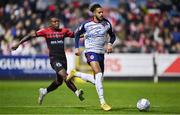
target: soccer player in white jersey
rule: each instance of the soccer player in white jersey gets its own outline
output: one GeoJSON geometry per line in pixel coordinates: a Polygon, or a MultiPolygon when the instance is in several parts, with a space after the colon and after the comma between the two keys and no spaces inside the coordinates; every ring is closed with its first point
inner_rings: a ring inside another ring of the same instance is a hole
{"type": "Polygon", "coordinates": [[[80,35],[84,34],[85,44],[85,55],[87,59],[87,62],[91,67],[94,73],[94,76],[89,74],[87,74],[73,70],[71,71],[66,80],[68,81],[69,80],[73,77],[76,76],[81,78],[86,81],[90,82],[95,85],[100,102],[102,110],[108,111],[112,109],[111,108],[106,102],[104,98],[103,87],[102,83],[104,70],[104,54],[105,52],[110,53],[112,52],[112,45],[114,42],[116,38],[115,39],[115,35],[112,31],[112,28],[110,22],[103,17],[103,11],[102,7],[98,4],[95,4],[91,6],[90,10],[93,14],[93,18],[90,20],[89,20],[81,25],[80,26],[75,34],[75,53],[78,57],[80,55],[79,42],[80,35]],[[106,37],[108,33],[110,37],[109,43],[107,45],[106,50],[104,47],[106,41],[106,37]]]}

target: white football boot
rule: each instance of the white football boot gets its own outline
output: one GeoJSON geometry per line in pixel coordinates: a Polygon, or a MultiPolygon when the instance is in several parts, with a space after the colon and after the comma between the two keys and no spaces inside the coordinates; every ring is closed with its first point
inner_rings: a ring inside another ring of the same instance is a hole
{"type": "Polygon", "coordinates": [[[40,88],[39,91],[38,103],[41,105],[45,96],[47,93],[47,89],[45,88],[40,88]]]}

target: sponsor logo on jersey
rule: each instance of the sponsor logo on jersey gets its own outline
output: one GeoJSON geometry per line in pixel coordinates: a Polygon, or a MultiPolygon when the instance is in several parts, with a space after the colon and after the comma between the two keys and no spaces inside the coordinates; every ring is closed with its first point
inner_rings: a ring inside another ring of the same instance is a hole
{"type": "Polygon", "coordinates": [[[54,40],[49,42],[52,44],[61,44],[65,43],[61,40],[54,40]]]}

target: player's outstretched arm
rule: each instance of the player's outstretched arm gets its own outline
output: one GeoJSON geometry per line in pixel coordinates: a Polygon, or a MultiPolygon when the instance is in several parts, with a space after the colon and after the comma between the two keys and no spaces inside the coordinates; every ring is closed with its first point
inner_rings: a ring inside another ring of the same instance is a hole
{"type": "Polygon", "coordinates": [[[75,33],[75,54],[76,56],[80,56],[80,52],[81,54],[79,47],[79,39],[82,37],[84,37],[84,34],[83,34],[85,31],[84,27],[82,24],[77,30],[75,33]]]}
{"type": "Polygon", "coordinates": [[[25,36],[21,39],[19,43],[16,44],[11,47],[12,50],[16,50],[19,46],[21,44],[35,37],[36,37],[36,36],[35,32],[31,32],[31,33],[25,36]]]}
{"type": "Polygon", "coordinates": [[[106,51],[107,53],[111,53],[113,50],[112,44],[115,42],[116,38],[116,37],[113,31],[112,32],[112,28],[110,24],[110,29],[108,31],[109,37],[110,35],[110,40],[108,44],[107,43],[107,47],[106,51]]]}

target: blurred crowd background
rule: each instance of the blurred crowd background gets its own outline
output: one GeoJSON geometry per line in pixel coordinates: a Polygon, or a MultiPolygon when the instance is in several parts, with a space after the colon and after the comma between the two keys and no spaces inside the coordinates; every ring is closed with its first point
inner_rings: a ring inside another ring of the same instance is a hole
{"type": "MultiPolygon", "coordinates": [[[[113,31],[115,32],[117,39],[114,45],[114,53],[180,53],[180,0],[96,0],[98,1],[92,0],[0,0],[0,55],[9,55],[13,54],[10,49],[12,45],[18,42],[24,36],[31,32],[47,26],[47,21],[49,16],[53,15],[57,15],[61,21],[61,27],[65,27],[70,28],[73,32],[77,28],[79,24],[88,19],[93,15],[89,11],[89,5],[93,2],[100,2],[104,9],[104,17],[108,19],[112,23],[113,31]]],[[[40,38],[35,38],[35,39],[25,43],[19,47],[15,54],[22,55],[28,55],[47,54],[48,50],[44,39],[40,38]]],[[[74,39],[67,38],[65,42],[66,42],[66,51],[72,52],[74,49],[74,39]]]]}

